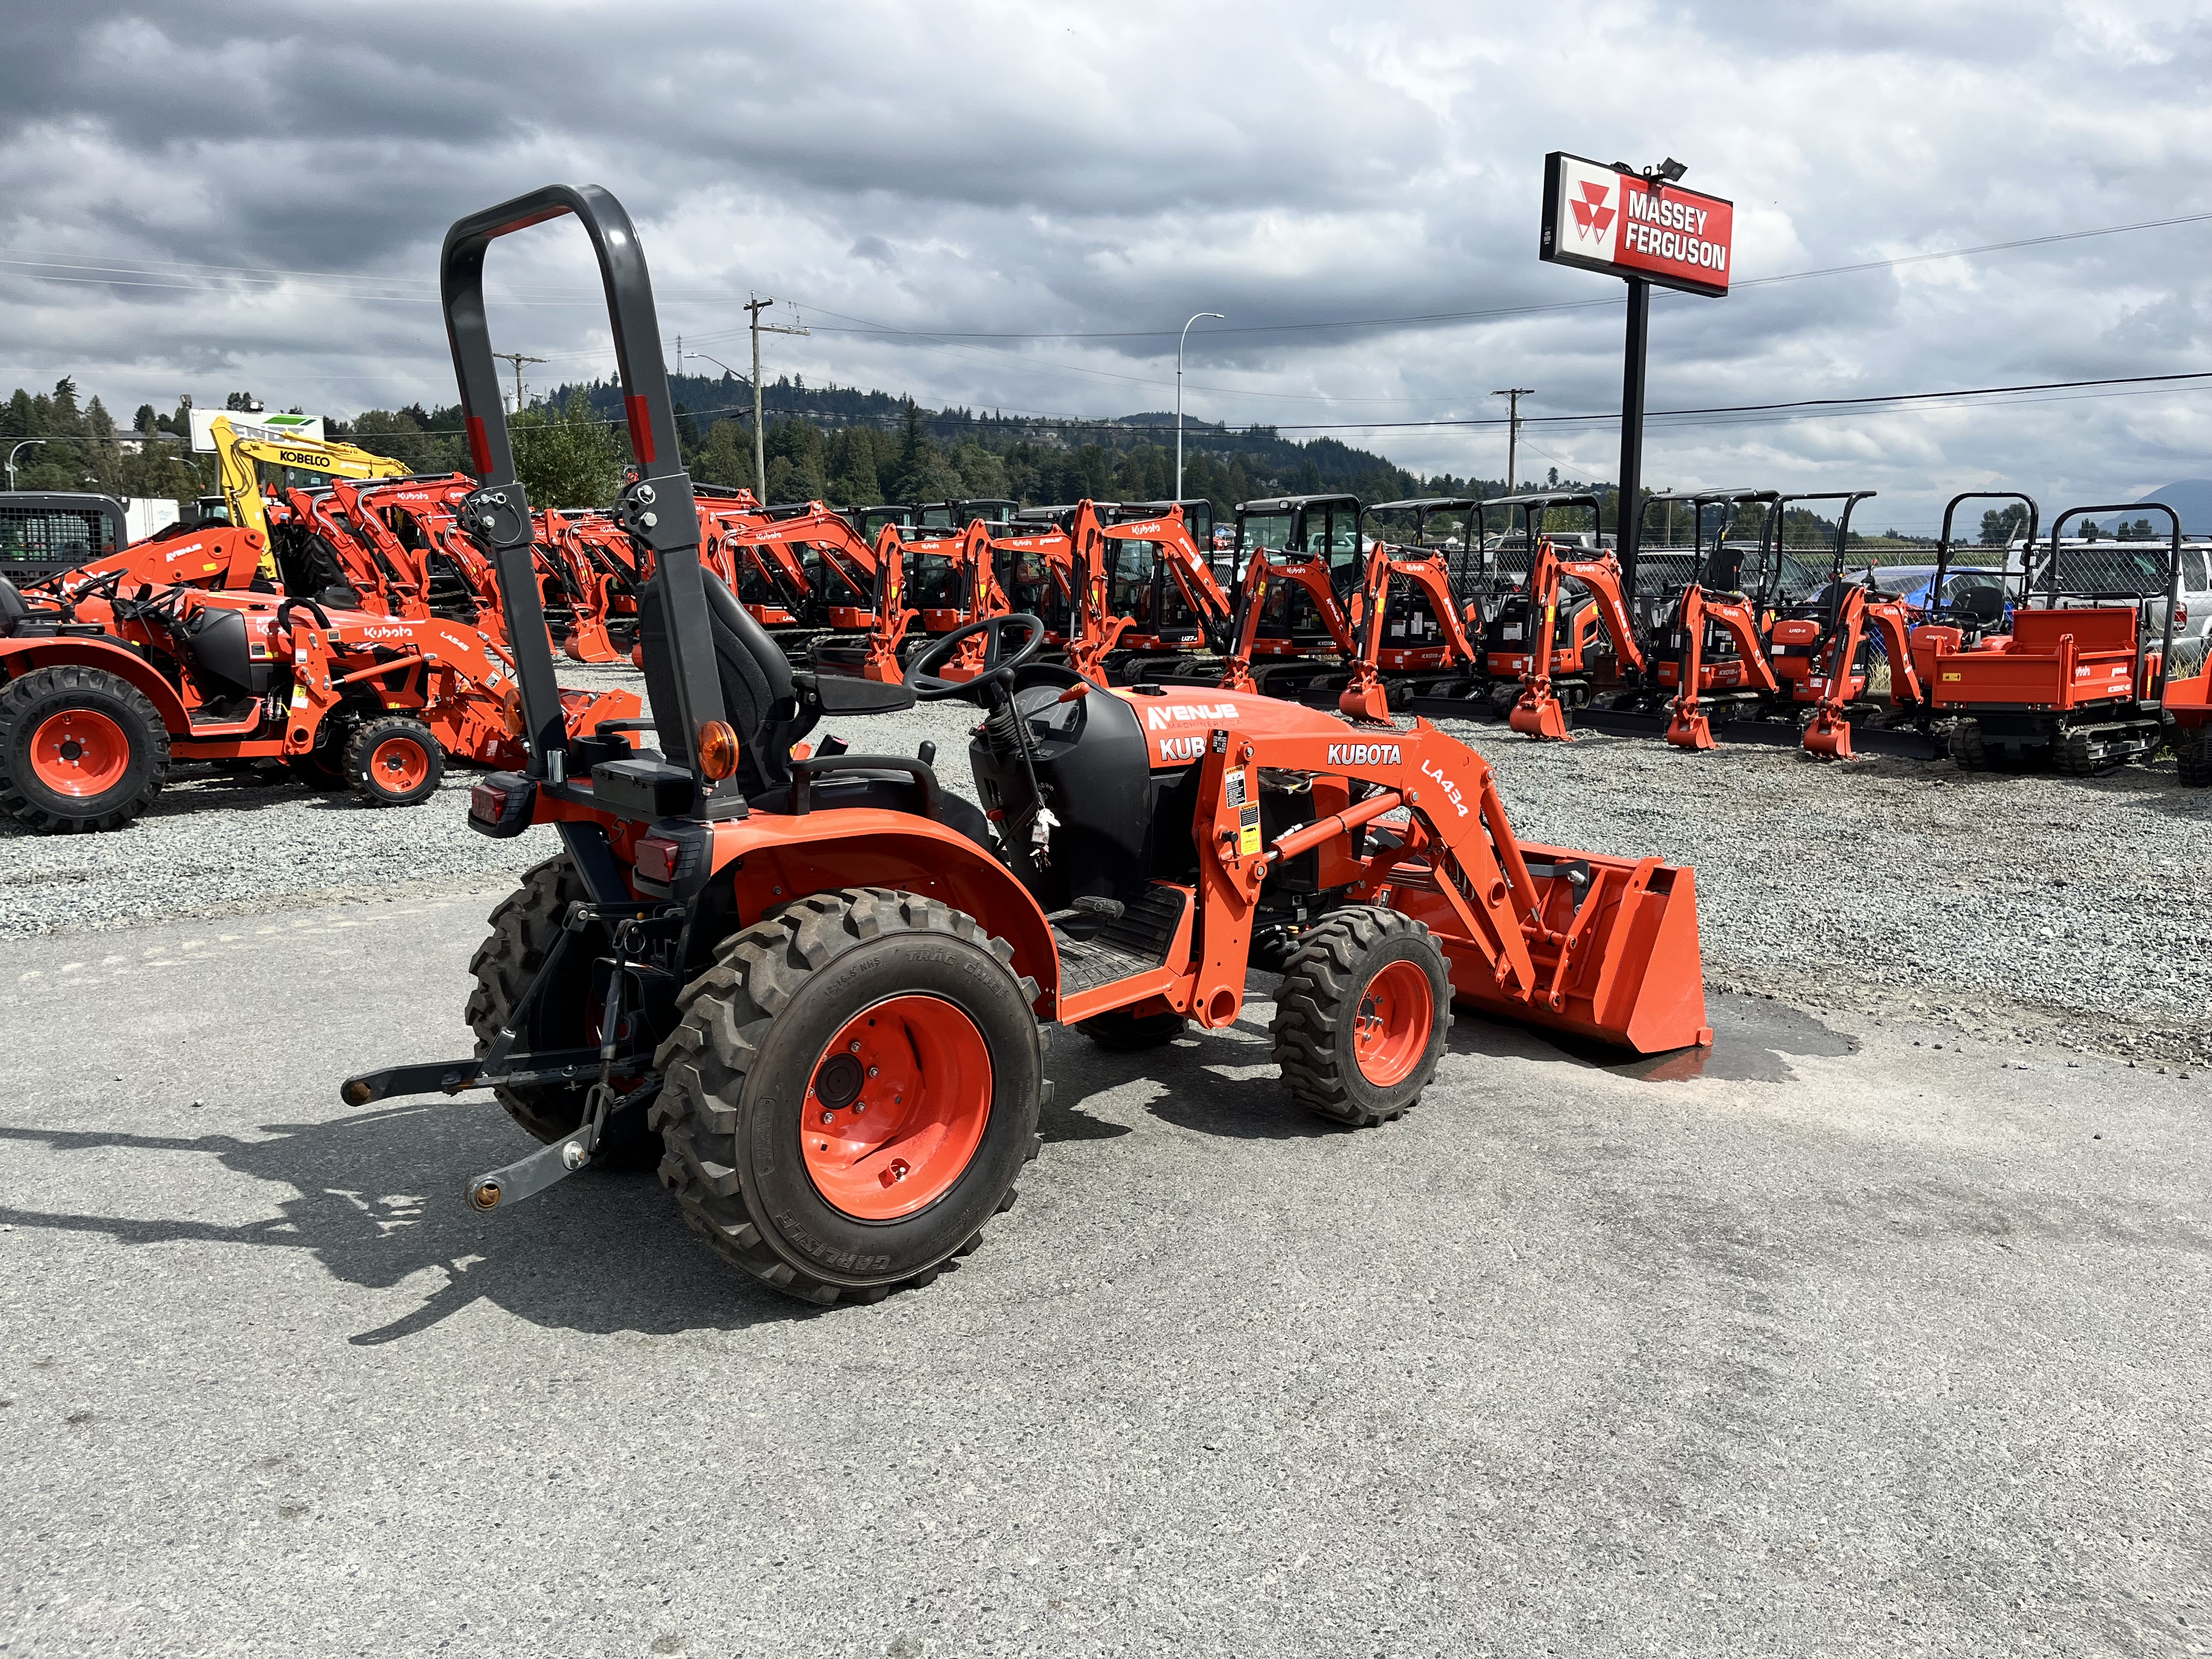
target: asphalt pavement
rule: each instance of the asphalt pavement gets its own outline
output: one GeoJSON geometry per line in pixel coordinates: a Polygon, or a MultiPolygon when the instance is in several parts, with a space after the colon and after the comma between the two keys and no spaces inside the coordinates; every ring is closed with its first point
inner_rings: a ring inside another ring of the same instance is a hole
{"type": "Polygon", "coordinates": [[[525,1151],[524,1135],[483,1099],[346,1109],[336,1085],[368,1065],[465,1053],[465,968],[494,894],[396,894],[354,903],[0,943],[13,1061],[0,1088],[1,1654],[747,1655],[2183,1654],[2212,1651],[2212,1208],[2205,1080],[1742,999],[1716,1000],[1710,1060],[1605,1067],[1524,1033],[1462,1018],[1437,1085],[1401,1123],[1345,1132],[1292,1108],[1268,1065],[1264,996],[1233,1030],[1138,1056],[1057,1041],[1044,1152],[979,1250],[932,1286],[873,1306],[811,1312],[725,1269],[649,1176],[587,1173],[495,1217],[462,1206],[464,1181],[525,1151]]]}

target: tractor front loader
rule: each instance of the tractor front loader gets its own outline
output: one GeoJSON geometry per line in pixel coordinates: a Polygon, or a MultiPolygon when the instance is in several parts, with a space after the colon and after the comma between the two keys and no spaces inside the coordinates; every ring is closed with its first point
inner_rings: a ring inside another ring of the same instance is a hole
{"type": "Polygon", "coordinates": [[[1256,939],[1291,934],[1272,1031],[1291,1100],[1346,1127],[1382,1124],[1414,1105],[1436,1070],[1455,1005],[1648,1051],[1707,1042],[1692,872],[1651,859],[1610,857],[1517,842],[1483,759],[1434,726],[1364,723],[1245,693],[1107,686],[1040,659],[1045,630],[1033,616],[988,615],[931,641],[896,686],[798,671],[702,563],[690,483],[680,465],[647,271],[629,217],[604,190],[553,186],[461,221],[445,240],[442,288],[463,401],[483,480],[464,517],[498,562],[514,622],[527,760],[475,788],[468,822],[492,837],[551,823],[563,847],[501,906],[474,964],[473,1056],[365,1073],[343,1084],[346,1103],[488,1087],[542,1147],[467,1184],[468,1202],[494,1212],[599,1163],[657,1158],[660,1179],[709,1247],[767,1285],[814,1303],[866,1302],[929,1281],[975,1248],[1039,1147],[1042,1025],[1058,1023],[1115,1048],[1146,1048],[1238,1018],[1256,939]],[[566,213],[581,221],[599,254],[637,466],[617,511],[651,559],[640,618],[655,746],[633,753],[562,720],[531,580],[532,514],[514,471],[481,295],[485,252],[496,238],[566,213]],[[917,699],[964,700],[981,714],[968,757],[986,812],[944,787],[931,753],[791,757],[819,718],[908,707],[917,699]],[[966,679],[943,672],[973,645],[982,665],[966,679]]]}

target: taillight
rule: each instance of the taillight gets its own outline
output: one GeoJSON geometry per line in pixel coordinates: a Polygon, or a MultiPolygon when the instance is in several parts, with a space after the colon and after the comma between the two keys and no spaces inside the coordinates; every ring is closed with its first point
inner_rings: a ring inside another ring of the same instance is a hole
{"type": "Polygon", "coordinates": [[[684,849],[677,842],[650,837],[640,839],[635,847],[635,869],[641,878],[664,885],[672,883],[680,866],[684,849]]]}
{"type": "Polygon", "coordinates": [[[536,787],[534,781],[519,773],[495,772],[473,786],[471,791],[468,819],[471,829],[497,839],[515,836],[531,826],[536,787]]]}

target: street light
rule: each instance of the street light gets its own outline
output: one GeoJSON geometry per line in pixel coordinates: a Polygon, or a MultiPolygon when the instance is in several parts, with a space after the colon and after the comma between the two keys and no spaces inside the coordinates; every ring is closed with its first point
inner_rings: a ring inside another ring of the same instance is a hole
{"type": "Polygon", "coordinates": [[[679,364],[683,359],[696,358],[711,362],[724,369],[726,376],[734,379],[738,377],[736,372],[720,360],[709,355],[694,350],[679,350],[679,364]]]}
{"type": "Polygon", "coordinates": [[[24,447],[45,444],[47,441],[34,439],[27,439],[16,442],[9,452],[5,465],[8,490],[15,491],[16,472],[15,458],[24,447]]]}
{"type": "Polygon", "coordinates": [[[1184,350],[1189,329],[1196,321],[1205,318],[1226,320],[1224,313],[1201,313],[1192,316],[1183,326],[1179,338],[1176,377],[1176,459],[1174,496],[1178,502],[1183,498],[1183,439],[1182,392],[1184,350]]]}

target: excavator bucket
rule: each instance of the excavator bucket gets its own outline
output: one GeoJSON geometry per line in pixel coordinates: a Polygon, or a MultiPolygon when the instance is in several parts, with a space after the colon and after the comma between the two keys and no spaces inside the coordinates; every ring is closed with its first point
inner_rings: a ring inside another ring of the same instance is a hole
{"type": "Polygon", "coordinates": [[[1571,742],[1563,707],[1555,693],[1530,690],[1524,692],[1509,714],[1509,727],[1523,735],[1547,740],[1571,742]]]}
{"type": "Polygon", "coordinates": [[[1693,871],[1651,858],[1637,860],[1524,844],[1519,848],[1538,895],[1545,941],[1531,939],[1534,992],[1523,1000],[1482,957],[1455,950],[1446,937],[1456,1001],[1464,1006],[1650,1054],[1710,1044],[1712,1034],[1706,1018],[1693,871]]]}
{"type": "Polygon", "coordinates": [[[603,617],[578,617],[573,625],[563,647],[565,653],[573,659],[587,664],[611,664],[623,659],[613,646],[603,617]]]}
{"type": "Polygon", "coordinates": [[[1848,760],[1854,757],[1849,721],[1839,714],[1824,707],[1815,714],[1802,733],[1802,746],[1806,752],[1833,758],[1848,760]]]}
{"type": "Polygon", "coordinates": [[[1686,709],[1678,704],[1674,708],[1665,737],[1667,742],[1677,747],[1701,751],[1713,750],[1717,745],[1711,733],[1709,719],[1701,712],[1686,709]]]}
{"type": "Polygon", "coordinates": [[[1347,718],[1376,723],[1388,723],[1391,719],[1385,689],[1380,682],[1370,681],[1363,685],[1356,683],[1344,690],[1339,697],[1339,708],[1347,718]]]}

